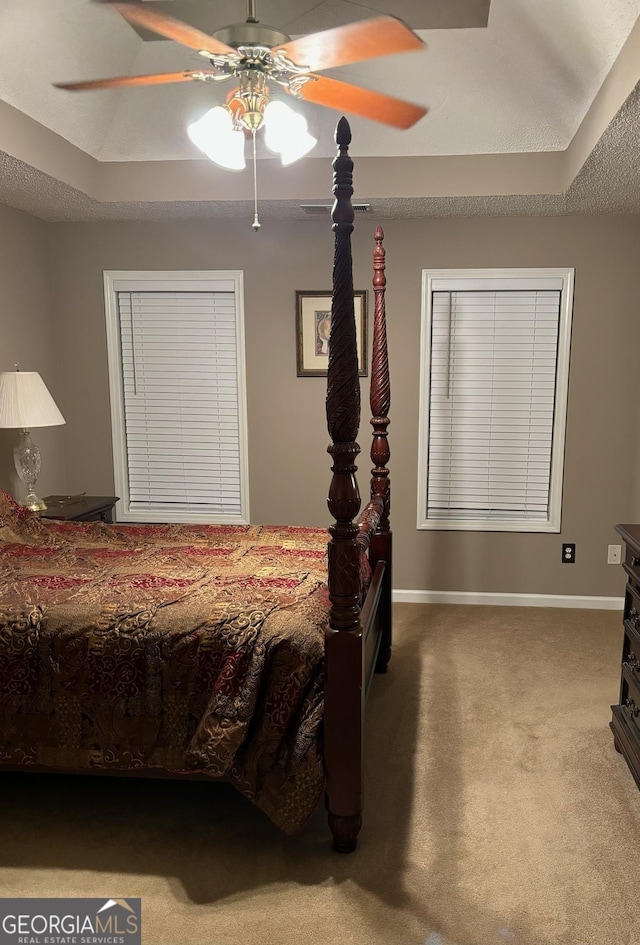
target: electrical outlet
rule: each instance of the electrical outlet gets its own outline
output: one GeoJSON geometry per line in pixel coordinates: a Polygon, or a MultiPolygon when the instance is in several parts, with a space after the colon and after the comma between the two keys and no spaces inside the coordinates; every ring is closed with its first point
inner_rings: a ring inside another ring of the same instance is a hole
{"type": "Polygon", "coordinates": [[[562,543],[562,563],[575,563],[575,559],[576,547],[575,543],[562,543]]]}
{"type": "Polygon", "coordinates": [[[607,563],[610,564],[616,565],[621,563],[621,545],[611,544],[613,545],[608,545],[608,550],[607,563]]]}

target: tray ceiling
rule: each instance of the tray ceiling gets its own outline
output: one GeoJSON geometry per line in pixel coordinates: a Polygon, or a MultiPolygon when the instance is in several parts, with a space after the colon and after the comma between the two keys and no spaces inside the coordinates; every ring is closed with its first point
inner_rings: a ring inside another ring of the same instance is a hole
{"type": "MultiPolygon", "coordinates": [[[[495,208],[512,198],[538,205],[543,197],[567,194],[574,179],[640,78],[640,0],[484,0],[369,0],[360,4],[343,0],[256,0],[258,19],[296,36],[382,13],[398,14],[424,38],[426,49],[329,71],[331,76],[426,105],[430,113],[408,132],[350,116],[353,155],[358,161],[360,197],[376,202],[400,216],[425,215],[436,201],[474,201],[483,208],[495,197],[495,208]]],[[[225,96],[218,87],[199,83],[69,94],[53,87],[53,82],[190,69],[203,64],[197,53],[169,41],[139,35],[109,4],[78,0],[0,0],[0,148],[10,169],[0,199],[19,206],[19,168],[30,168],[28,189],[37,177],[40,193],[50,180],[53,191],[68,188],[87,197],[81,213],[108,203],[110,216],[116,207],[155,205],[154,219],[162,207],[199,208],[251,200],[251,172],[223,172],[202,158],[186,136],[187,124],[225,96]]],[[[288,208],[326,198],[326,159],[334,154],[333,133],[339,113],[307,103],[300,103],[319,146],[297,166],[285,168],[259,148],[259,187],[262,200],[288,208]]],[[[247,16],[244,0],[143,0],[148,4],[209,32],[247,16]]],[[[52,204],[43,197],[42,217],[50,219],[52,204]]],[[[630,146],[628,158],[635,169],[638,151],[630,146]]]]}

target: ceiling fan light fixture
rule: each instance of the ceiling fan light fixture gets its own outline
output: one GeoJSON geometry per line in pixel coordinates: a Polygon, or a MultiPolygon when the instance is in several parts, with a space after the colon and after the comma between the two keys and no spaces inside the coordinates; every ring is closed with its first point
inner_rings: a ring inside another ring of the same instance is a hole
{"type": "Polygon", "coordinates": [[[265,109],[269,101],[269,88],[266,75],[258,69],[246,69],[239,72],[240,86],[229,94],[227,101],[227,107],[233,116],[235,128],[244,128],[253,134],[262,127],[265,109]]]}
{"type": "Polygon", "coordinates": [[[280,155],[282,165],[287,166],[298,160],[310,152],[317,143],[317,139],[308,132],[306,119],[281,101],[270,101],[264,110],[265,142],[270,150],[280,155]]]}
{"type": "Polygon", "coordinates": [[[246,166],[244,154],[245,137],[243,132],[235,128],[232,114],[226,106],[220,104],[210,109],[199,119],[188,126],[187,131],[192,142],[212,161],[222,167],[232,170],[242,170],[246,166]]]}

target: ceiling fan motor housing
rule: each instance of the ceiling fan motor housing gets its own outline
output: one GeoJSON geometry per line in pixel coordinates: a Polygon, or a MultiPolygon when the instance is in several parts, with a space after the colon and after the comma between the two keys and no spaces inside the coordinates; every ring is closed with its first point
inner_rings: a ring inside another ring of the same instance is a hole
{"type": "Polygon", "coordinates": [[[260,23],[244,22],[225,27],[212,34],[219,41],[234,48],[242,46],[261,46],[269,48],[289,42],[290,38],[287,34],[275,28],[260,23]]]}

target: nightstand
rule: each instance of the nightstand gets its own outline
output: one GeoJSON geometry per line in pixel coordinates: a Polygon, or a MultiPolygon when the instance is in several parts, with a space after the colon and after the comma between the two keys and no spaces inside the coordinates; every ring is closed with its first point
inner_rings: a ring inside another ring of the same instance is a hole
{"type": "Polygon", "coordinates": [[[113,510],[118,498],[113,496],[97,496],[87,495],[70,497],[57,495],[53,495],[43,498],[47,505],[47,509],[39,513],[41,518],[69,521],[101,521],[107,523],[113,523],[113,510]]]}

